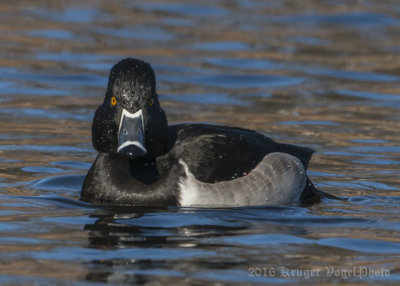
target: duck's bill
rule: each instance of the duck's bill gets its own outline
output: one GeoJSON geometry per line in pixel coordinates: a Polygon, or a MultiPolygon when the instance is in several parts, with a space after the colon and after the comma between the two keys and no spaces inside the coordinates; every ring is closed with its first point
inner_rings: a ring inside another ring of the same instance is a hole
{"type": "Polygon", "coordinates": [[[142,110],[140,110],[135,113],[130,113],[124,109],[122,113],[119,127],[118,136],[118,153],[129,155],[131,157],[136,157],[143,156],[148,152],[144,146],[145,139],[144,134],[144,126],[142,110]]]}

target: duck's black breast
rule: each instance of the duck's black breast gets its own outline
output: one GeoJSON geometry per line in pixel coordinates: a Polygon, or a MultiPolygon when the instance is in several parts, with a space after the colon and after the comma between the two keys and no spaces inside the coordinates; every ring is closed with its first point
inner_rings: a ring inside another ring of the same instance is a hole
{"type": "Polygon", "coordinates": [[[82,200],[95,203],[145,205],[177,205],[179,198],[178,188],[179,178],[184,175],[182,167],[178,164],[171,162],[167,166],[165,157],[156,159],[154,158],[148,158],[136,160],[132,160],[128,156],[119,154],[99,153],[95,161],[89,171],[85,179],[82,190],[81,195],[82,200]]]}
{"type": "Polygon", "coordinates": [[[203,124],[180,124],[169,126],[170,150],[165,157],[160,158],[160,164],[164,165],[172,162],[176,165],[179,160],[183,160],[197,179],[202,182],[213,183],[221,181],[227,181],[244,176],[251,172],[260,161],[268,154],[274,152],[281,152],[290,154],[300,159],[306,169],[310,159],[314,151],[308,148],[287,144],[278,143],[271,139],[257,132],[245,129],[232,127],[218,126],[203,124]]]}

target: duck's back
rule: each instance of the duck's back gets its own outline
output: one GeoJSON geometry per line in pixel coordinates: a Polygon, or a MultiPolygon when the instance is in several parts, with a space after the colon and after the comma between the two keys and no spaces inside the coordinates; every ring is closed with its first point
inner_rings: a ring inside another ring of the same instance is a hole
{"type": "Polygon", "coordinates": [[[169,126],[170,149],[168,157],[175,157],[176,160],[183,160],[196,178],[200,181],[208,183],[213,183],[221,181],[227,181],[244,176],[251,172],[260,161],[268,154],[275,152],[287,153],[296,157],[302,162],[305,168],[306,168],[314,150],[308,148],[287,144],[278,143],[271,139],[257,132],[245,129],[230,127],[218,126],[203,124],[180,124],[169,126]]]}

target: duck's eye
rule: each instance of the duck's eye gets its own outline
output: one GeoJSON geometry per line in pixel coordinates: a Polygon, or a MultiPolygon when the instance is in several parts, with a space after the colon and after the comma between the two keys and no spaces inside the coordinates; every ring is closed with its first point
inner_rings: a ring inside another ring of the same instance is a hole
{"type": "Polygon", "coordinates": [[[154,105],[154,101],[151,97],[148,103],[149,107],[152,107],[154,105]]]}
{"type": "Polygon", "coordinates": [[[114,106],[117,104],[117,101],[115,97],[113,96],[111,99],[111,105],[114,106]]]}

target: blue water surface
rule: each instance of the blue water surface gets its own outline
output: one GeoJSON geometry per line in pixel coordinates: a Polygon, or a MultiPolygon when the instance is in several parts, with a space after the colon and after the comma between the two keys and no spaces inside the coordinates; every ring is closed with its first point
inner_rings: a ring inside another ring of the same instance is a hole
{"type": "Polygon", "coordinates": [[[400,5],[395,1],[259,1],[251,0],[223,1],[147,1],[143,2],[115,1],[52,1],[44,3],[28,0],[1,3],[0,11],[0,285],[235,285],[286,284],[325,285],[398,284],[400,280],[400,181],[399,114],[400,90],[400,5]],[[97,154],[91,143],[91,122],[96,108],[104,99],[109,71],[116,62],[127,56],[140,58],[152,64],[157,77],[157,92],[171,124],[179,122],[201,122],[250,128],[282,142],[307,146],[316,150],[308,170],[311,180],[322,190],[346,200],[324,199],[317,204],[261,207],[211,208],[100,206],[79,201],[80,191],[86,174],[97,154]]]}

